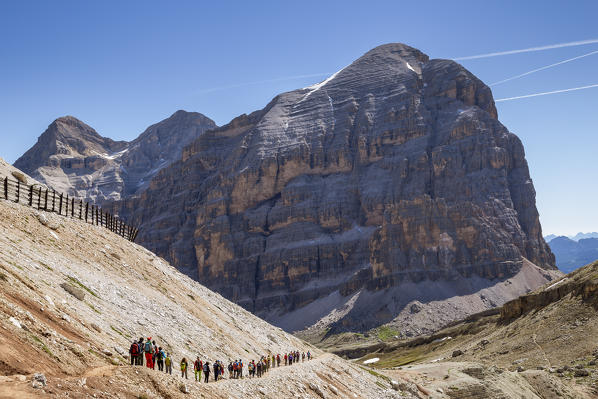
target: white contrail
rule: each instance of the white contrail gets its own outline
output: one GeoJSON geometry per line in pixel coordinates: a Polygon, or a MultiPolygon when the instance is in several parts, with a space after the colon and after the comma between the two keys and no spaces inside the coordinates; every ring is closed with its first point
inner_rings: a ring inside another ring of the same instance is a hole
{"type": "Polygon", "coordinates": [[[501,102],[519,99],[534,97],[547,95],[560,93],[580,90],[598,87],[598,84],[594,84],[586,86],[564,89],[546,92],[531,94],[500,99],[496,99],[495,102],[501,102]]]}
{"type": "Polygon", "coordinates": [[[598,39],[589,39],[587,40],[577,41],[565,43],[556,44],[534,47],[522,49],[490,53],[470,56],[454,58],[452,59],[457,61],[462,60],[467,60],[500,56],[507,55],[530,52],[540,51],[558,48],[569,47],[598,43],[598,39]]]}
{"type": "Polygon", "coordinates": [[[546,66],[531,70],[527,72],[511,77],[495,82],[488,86],[493,86],[523,77],[531,74],[563,64],[595,54],[598,54],[598,50],[585,54],[571,58],[555,63],[546,66]]]}
{"type": "Polygon", "coordinates": [[[236,84],[216,87],[204,89],[197,91],[196,94],[202,94],[211,92],[224,90],[241,87],[260,84],[278,82],[282,81],[295,80],[305,78],[316,77],[330,75],[330,73],[317,73],[315,74],[311,74],[292,76],[278,78],[259,81],[247,82],[236,84]]]}

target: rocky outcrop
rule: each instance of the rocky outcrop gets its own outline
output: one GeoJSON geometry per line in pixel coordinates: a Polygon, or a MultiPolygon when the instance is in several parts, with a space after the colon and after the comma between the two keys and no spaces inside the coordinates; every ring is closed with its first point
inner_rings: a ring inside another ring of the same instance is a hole
{"type": "MultiPolygon", "coordinates": [[[[520,140],[499,122],[490,89],[462,66],[450,60],[432,60],[419,51],[400,43],[377,47],[321,83],[277,96],[263,110],[238,117],[227,125],[204,134],[184,149],[181,160],[160,171],[141,195],[120,205],[120,212],[143,226],[137,241],[171,261],[183,271],[268,320],[334,294],[347,298],[359,291],[377,292],[408,282],[436,281],[459,282],[473,277],[496,282],[517,274],[525,257],[542,268],[554,269],[554,258],[543,239],[535,202],[535,193],[520,140]]],[[[392,312],[364,315],[362,322],[372,324],[392,319],[392,312]]],[[[438,295],[456,295],[447,291],[438,295]]]]}
{"type": "Polygon", "coordinates": [[[16,161],[14,165],[40,181],[63,193],[100,203],[109,200],[116,200],[143,190],[157,171],[180,158],[183,147],[201,135],[205,130],[215,128],[215,123],[201,114],[178,111],[170,117],[150,127],[132,142],[116,141],[101,136],[94,129],[72,116],[61,117],[54,121],[40,137],[35,145],[16,161]]]}
{"type": "Polygon", "coordinates": [[[594,307],[598,307],[598,273],[595,272],[598,267],[598,261],[586,266],[583,270],[579,270],[570,274],[544,289],[527,295],[523,295],[504,304],[500,309],[501,321],[507,322],[517,318],[524,314],[534,310],[540,309],[559,301],[568,295],[577,297],[586,302],[593,303],[594,307]]]}

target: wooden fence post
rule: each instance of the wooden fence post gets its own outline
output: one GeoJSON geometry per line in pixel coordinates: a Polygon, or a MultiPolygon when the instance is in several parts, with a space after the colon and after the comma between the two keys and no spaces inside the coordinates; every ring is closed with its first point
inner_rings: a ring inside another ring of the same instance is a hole
{"type": "Polygon", "coordinates": [[[61,193],[59,197],[59,207],[58,214],[61,215],[63,199],[63,194],[61,193]]]}
{"type": "Polygon", "coordinates": [[[65,216],[68,216],[69,206],[69,201],[68,194],[66,195],[65,212],[65,216]]]}
{"type": "Polygon", "coordinates": [[[47,212],[48,206],[48,189],[46,189],[45,196],[45,201],[44,210],[46,210],[47,212]]]}
{"type": "Polygon", "coordinates": [[[31,208],[33,201],[33,186],[32,184],[29,188],[29,205],[31,208]]]}
{"type": "Polygon", "coordinates": [[[8,199],[8,179],[9,178],[5,177],[4,182],[4,196],[7,201],[8,199]]]}
{"type": "Polygon", "coordinates": [[[53,190],[52,207],[52,212],[55,212],[55,206],[56,194],[55,190],[53,190]]]}
{"type": "Polygon", "coordinates": [[[20,182],[21,181],[17,180],[17,185],[16,198],[15,202],[18,203],[20,198],[20,182]]]}
{"type": "Polygon", "coordinates": [[[79,217],[80,221],[82,218],[82,214],[83,202],[84,201],[80,200],[79,207],[79,217]]]}
{"type": "Polygon", "coordinates": [[[88,209],[89,205],[86,201],[85,208],[85,222],[87,222],[88,216],[88,209]]]}
{"type": "Polygon", "coordinates": [[[74,217],[74,198],[72,198],[71,201],[71,217],[74,217]]]}
{"type": "Polygon", "coordinates": [[[38,197],[37,208],[40,209],[41,201],[41,195],[42,189],[40,185],[38,193],[38,197]]]}

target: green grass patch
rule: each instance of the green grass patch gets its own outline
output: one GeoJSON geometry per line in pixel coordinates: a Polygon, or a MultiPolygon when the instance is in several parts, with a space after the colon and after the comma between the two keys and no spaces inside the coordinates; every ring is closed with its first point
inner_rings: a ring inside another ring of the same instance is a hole
{"type": "Polygon", "coordinates": [[[83,289],[89,293],[93,296],[99,298],[97,294],[92,290],[88,287],[86,286],[77,279],[74,277],[69,276],[68,279],[74,284],[78,286],[83,289]]]}
{"type": "Polygon", "coordinates": [[[51,271],[55,270],[54,269],[45,263],[41,261],[39,263],[47,269],[51,271]]]}
{"type": "Polygon", "coordinates": [[[378,338],[382,341],[386,341],[392,339],[396,336],[400,335],[399,331],[396,330],[388,326],[382,326],[377,329],[377,334],[378,338]]]}
{"type": "Polygon", "coordinates": [[[97,352],[91,348],[89,348],[88,351],[92,354],[100,358],[104,359],[104,356],[97,352]]]}
{"type": "Polygon", "coordinates": [[[78,350],[78,349],[74,347],[70,347],[71,352],[77,356],[78,357],[82,359],[84,358],[84,354],[78,350]]]}
{"type": "Polygon", "coordinates": [[[33,334],[30,334],[30,336],[36,343],[40,345],[42,350],[51,357],[59,361],[59,358],[52,353],[52,352],[45,344],[40,338],[33,334]]]}
{"type": "Polygon", "coordinates": [[[110,325],[110,328],[118,334],[128,339],[130,339],[132,338],[131,335],[126,332],[121,330],[117,328],[112,325],[110,325]]]}
{"type": "MultiPolygon", "coordinates": [[[[358,366],[360,367],[375,377],[383,380],[389,383],[390,385],[390,378],[373,370],[370,368],[362,366],[358,366]]],[[[385,388],[386,388],[385,384],[384,387],[385,388]]]]}
{"type": "Polygon", "coordinates": [[[379,353],[370,355],[361,359],[362,360],[367,360],[367,358],[378,357],[381,359],[371,366],[378,368],[387,368],[404,366],[422,359],[430,352],[434,349],[425,345],[414,347],[414,348],[406,347],[399,348],[392,352],[386,353],[379,353]]]}
{"type": "Polygon", "coordinates": [[[86,302],[85,302],[93,311],[99,314],[101,314],[101,312],[90,303],[86,302]]]}
{"type": "Polygon", "coordinates": [[[11,265],[17,268],[22,271],[24,270],[21,266],[17,264],[13,261],[8,261],[11,265]]]}

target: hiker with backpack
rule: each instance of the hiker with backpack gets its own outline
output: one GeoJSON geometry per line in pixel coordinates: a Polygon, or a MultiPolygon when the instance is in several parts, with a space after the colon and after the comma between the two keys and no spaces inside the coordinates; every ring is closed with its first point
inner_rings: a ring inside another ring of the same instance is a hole
{"type": "Polygon", "coordinates": [[[198,355],[194,363],[194,373],[195,381],[200,382],[201,382],[201,374],[203,366],[203,365],[200,359],[199,360],[199,356],[198,355]]]}
{"type": "Polygon", "coordinates": [[[210,368],[210,364],[207,360],[203,367],[203,370],[205,378],[205,383],[208,383],[209,381],[210,368]]]}
{"type": "Polygon", "coordinates": [[[165,372],[168,374],[172,375],[172,360],[169,353],[167,353],[164,360],[165,366],[166,367],[165,372]]]}
{"type": "Polygon", "coordinates": [[[153,341],[152,342],[154,351],[152,355],[152,369],[156,370],[155,369],[156,363],[157,363],[158,347],[155,340],[153,341]]]}
{"type": "Polygon", "coordinates": [[[164,362],[165,354],[161,347],[159,347],[156,355],[158,367],[159,371],[164,371],[164,362]]]}
{"type": "Polygon", "coordinates": [[[187,361],[185,357],[184,356],[180,363],[181,375],[181,379],[184,375],[185,379],[188,379],[187,372],[188,366],[187,361]]]}
{"type": "Polygon", "coordinates": [[[144,340],[141,336],[138,341],[137,343],[138,349],[138,353],[136,361],[137,366],[138,365],[143,366],[144,362],[143,360],[144,358],[144,340]]]}
{"type": "Polygon", "coordinates": [[[146,343],[145,341],[144,349],[146,362],[146,366],[153,369],[154,368],[153,361],[154,350],[153,345],[151,341],[151,337],[148,337],[146,343]]]}
{"type": "Polygon", "coordinates": [[[134,340],[130,347],[129,353],[130,355],[131,366],[136,365],[138,364],[139,346],[138,348],[137,341],[134,340]]]}
{"type": "Polygon", "coordinates": [[[216,381],[218,381],[219,373],[219,365],[218,361],[215,361],[213,365],[214,379],[216,381]]]}

